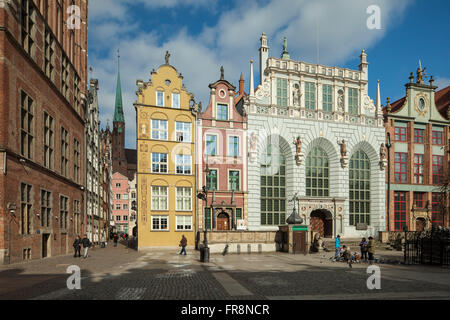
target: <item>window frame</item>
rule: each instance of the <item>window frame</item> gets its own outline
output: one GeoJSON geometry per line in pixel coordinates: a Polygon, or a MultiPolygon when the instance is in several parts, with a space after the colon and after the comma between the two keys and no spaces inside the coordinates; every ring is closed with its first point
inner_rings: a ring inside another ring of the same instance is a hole
{"type": "Polygon", "coordinates": [[[229,121],[229,113],[228,115],[229,109],[229,105],[225,103],[217,103],[216,106],[216,120],[221,121],[229,121]],[[224,118],[220,116],[223,116],[224,114],[222,111],[221,107],[225,107],[226,113],[225,112],[226,117],[224,118]]]}
{"type": "Polygon", "coordinates": [[[161,90],[157,90],[156,92],[155,99],[156,97],[156,101],[155,103],[157,107],[164,107],[165,105],[165,92],[161,90]],[[162,95],[162,103],[160,106],[159,101],[159,97],[161,93],[162,95]]]}
{"type": "Polygon", "coordinates": [[[236,158],[240,156],[240,136],[235,135],[231,135],[229,136],[228,137],[228,156],[236,158]],[[231,141],[231,139],[233,139],[235,138],[237,139],[237,143],[236,144],[236,140],[231,141]],[[235,153],[234,151],[236,151],[236,155],[235,153]]]}
{"type": "Polygon", "coordinates": [[[168,120],[160,119],[151,119],[151,139],[154,140],[164,141],[168,141],[168,120]],[[166,127],[166,128],[161,129],[161,123],[165,123],[166,127]],[[154,128],[156,123],[157,123],[158,128],[154,128]],[[154,134],[157,134],[157,137],[154,136],[154,134]],[[162,138],[165,137],[165,139],[162,138]]]}
{"type": "Polygon", "coordinates": [[[156,211],[162,211],[164,212],[169,211],[169,187],[167,186],[151,186],[151,210],[156,211]],[[156,199],[158,203],[158,208],[155,208],[154,204],[156,199]],[[167,192],[165,194],[161,194],[161,190],[163,190],[164,188],[167,192]],[[163,206],[160,204],[164,204],[165,202],[165,207],[161,207],[163,206]],[[159,190],[158,191],[155,195],[155,190],[159,190]]]}
{"type": "Polygon", "coordinates": [[[172,96],[172,108],[177,109],[181,109],[181,106],[180,93],[174,93],[173,91],[172,96]],[[177,95],[178,99],[178,106],[175,106],[174,99],[177,95]]]}
{"type": "Polygon", "coordinates": [[[151,231],[168,232],[170,231],[170,227],[169,220],[170,219],[169,215],[152,215],[151,218],[151,231]],[[166,219],[166,223],[165,223],[167,227],[168,228],[164,229],[161,228],[163,219],[166,219]],[[157,218],[158,222],[159,228],[154,228],[154,220],[156,220],[157,218]]]}
{"type": "Polygon", "coordinates": [[[402,152],[395,152],[394,155],[394,181],[397,183],[408,183],[409,179],[408,178],[408,153],[402,152]],[[402,165],[405,165],[405,171],[402,171],[402,165]],[[397,155],[401,156],[400,157],[400,161],[397,161],[397,155]],[[398,180],[396,175],[400,175],[400,179],[398,180]],[[397,165],[399,165],[400,171],[397,170],[397,165]],[[403,160],[403,156],[407,157],[403,160]],[[403,180],[402,178],[404,175],[405,179],[403,180]]]}
{"type": "Polygon", "coordinates": [[[191,212],[192,210],[192,187],[176,187],[176,191],[175,195],[176,199],[175,204],[176,202],[176,211],[185,212],[191,212]],[[185,206],[187,199],[188,201],[189,206],[187,209],[185,206]],[[182,206],[180,209],[179,202],[180,198],[181,200],[182,206]],[[187,196],[185,193],[186,190],[189,190],[189,194],[187,196]],[[180,189],[182,193],[180,196],[180,189]]]}
{"type": "Polygon", "coordinates": [[[176,218],[175,229],[177,231],[192,231],[193,229],[193,218],[190,214],[190,216],[186,215],[176,215],[175,218],[176,218]],[[186,223],[185,219],[190,220],[190,223],[186,223]],[[183,223],[179,223],[179,219],[184,221],[181,222],[183,223]],[[190,228],[186,228],[186,226],[190,226],[190,228]],[[178,228],[181,226],[182,226],[182,228],[178,228]]]}
{"type": "Polygon", "coordinates": [[[417,184],[424,184],[424,154],[414,154],[414,183],[417,184]]]}
{"type": "Polygon", "coordinates": [[[153,173],[168,174],[169,172],[169,166],[168,157],[168,153],[151,152],[151,172],[153,173]],[[158,155],[158,161],[154,161],[154,155],[158,155]],[[163,171],[161,169],[164,165],[165,164],[166,169],[167,170],[163,171]],[[158,166],[158,171],[156,171],[154,170],[154,166],[158,166]],[[161,160],[165,154],[165,160],[167,161],[161,161],[161,160]]]}

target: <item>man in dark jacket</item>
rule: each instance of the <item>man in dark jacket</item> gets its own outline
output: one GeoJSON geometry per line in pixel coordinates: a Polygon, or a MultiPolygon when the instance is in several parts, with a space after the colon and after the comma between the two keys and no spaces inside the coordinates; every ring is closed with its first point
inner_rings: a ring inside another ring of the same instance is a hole
{"type": "Polygon", "coordinates": [[[81,240],[84,250],[84,258],[85,260],[88,256],[88,250],[91,245],[91,243],[89,239],[87,238],[87,234],[85,234],[83,239],[81,240]]]}
{"type": "Polygon", "coordinates": [[[374,257],[375,251],[375,243],[373,237],[369,237],[368,247],[369,263],[369,264],[373,264],[375,259],[374,257]]]}
{"type": "Polygon", "coordinates": [[[82,242],[80,236],[77,236],[75,239],[74,244],[73,242],[74,251],[75,249],[74,257],[81,257],[81,253],[80,252],[81,248],[81,244],[82,242]]]}
{"type": "Polygon", "coordinates": [[[186,255],[187,238],[183,235],[182,234],[182,238],[180,242],[179,246],[183,247],[182,248],[179,254],[181,255],[184,251],[184,255],[186,255]]]}
{"type": "Polygon", "coordinates": [[[117,233],[114,233],[113,237],[114,247],[117,247],[118,237],[117,233]]]}

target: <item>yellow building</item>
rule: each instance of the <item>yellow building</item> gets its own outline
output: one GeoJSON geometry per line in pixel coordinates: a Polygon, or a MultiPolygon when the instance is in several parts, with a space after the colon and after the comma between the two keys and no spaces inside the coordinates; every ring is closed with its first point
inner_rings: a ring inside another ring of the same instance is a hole
{"type": "Polygon", "coordinates": [[[177,247],[183,235],[188,239],[188,246],[193,246],[195,242],[195,200],[196,196],[195,187],[195,134],[196,106],[193,95],[187,91],[182,82],[183,78],[174,67],[169,64],[170,53],[166,52],[166,63],[151,73],[153,78],[148,82],[137,80],[137,101],[134,105],[137,113],[137,141],[138,167],[137,172],[138,222],[138,242],[139,250],[151,247],[177,247]]]}

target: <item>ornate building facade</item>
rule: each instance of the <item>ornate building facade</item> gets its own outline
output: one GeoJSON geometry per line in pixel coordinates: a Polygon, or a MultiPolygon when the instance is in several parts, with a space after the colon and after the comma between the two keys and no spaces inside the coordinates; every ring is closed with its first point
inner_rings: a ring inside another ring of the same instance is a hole
{"type": "Polygon", "coordinates": [[[386,131],[392,145],[389,149],[390,169],[386,178],[388,187],[387,194],[387,212],[386,219],[389,231],[403,231],[405,227],[412,231],[420,231],[436,227],[449,225],[447,209],[448,205],[446,192],[441,189],[448,179],[448,171],[449,155],[448,150],[450,122],[448,118],[449,94],[449,86],[435,93],[437,87],[433,85],[432,75],[427,85],[424,80],[425,76],[423,68],[418,67],[416,79],[412,72],[406,85],[406,96],[392,103],[388,102],[384,110],[386,131]]]}
{"type": "Polygon", "coordinates": [[[206,110],[198,116],[197,125],[197,136],[199,137],[197,145],[197,156],[199,160],[197,171],[197,184],[198,192],[202,192],[203,185],[207,188],[208,192],[206,201],[197,198],[198,229],[202,231],[205,227],[209,230],[226,231],[246,228],[247,206],[247,121],[243,106],[245,96],[244,87],[244,82],[242,74],[239,83],[239,89],[237,93],[235,87],[224,78],[224,72],[222,67],[221,79],[210,85],[210,101],[206,110]]]}
{"type": "Polygon", "coordinates": [[[269,49],[266,36],[263,32],[261,39],[260,56],[260,85],[254,91],[253,66],[251,61],[250,93],[244,107],[248,115],[249,157],[248,170],[248,228],[253,231],[278,230],[278,226],[284,224],[294,208],[294,201],[301,217],[310,230],[320,233],[322,237],[374,235],[385,228],[385,176],[384,163],[380,157],[381,145],[386,141],[380,100],[375,105],[368,95],[368,65],[366,52],[361,52],[359,70],[353,70],[295,61],[290,58],[285,41],[281,58],[269,57],[269,49]]]}
{"type": "Polygon", "coordinates": [[[196,197],[195,190],[195,145],[196,137],[195,124],[197,113],[193,95],[187,91],[182,82],[183,77],[169,62],[170,55],[167,51],[165,64],[160,66],[157,71],[151,71],[152,79],[148,82],[137,80],[137,100],[135,104],[137,115],[138,172],[137,177],[138,193],[138,242],[139,250],[149,247],[162,246],[177,247],[182,235],[186,236],[189,245],[194,245],[196,221],[195,212],[196,197]]]}

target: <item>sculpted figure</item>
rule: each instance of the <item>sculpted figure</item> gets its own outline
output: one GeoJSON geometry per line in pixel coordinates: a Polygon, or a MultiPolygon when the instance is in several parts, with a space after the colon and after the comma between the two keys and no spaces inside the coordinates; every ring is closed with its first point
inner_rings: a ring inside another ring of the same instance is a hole
{"type": "Polygon", "coordinates": [[[386,160],[386,154],[387,156],[386,148],[384,144],[385,143],[382,143],[380,149],[380,159],[381,161],[386,160]]]}
{"type": "Polygon", "coordinates": [[[169,64],[169,61],[170,55],[169,51],[166,51],[165,60],[165,64],[169,64]]]}
{"type": "Polygon", "coordinates": [[[338,143],[340,146],[341,157],[343,158],[347,156],[347,147],[344,139],[343,138],[342,142],[338,143]]]}
{"type": "Polygon", "coordinates": [[[300,136],[298,136],[296,140],[294,137],[294,145],[296,145],[296,153],[298,156],[301,152],[301,146],[302,144],[300,136]]]}

